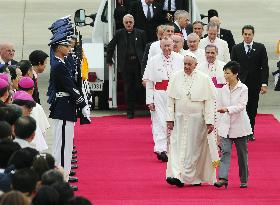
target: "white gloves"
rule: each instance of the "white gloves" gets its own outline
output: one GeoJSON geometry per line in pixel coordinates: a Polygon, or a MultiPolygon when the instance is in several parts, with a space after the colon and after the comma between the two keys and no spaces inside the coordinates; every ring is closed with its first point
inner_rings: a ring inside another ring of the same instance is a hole
{"type": "Polygon", "coordinates": [[[82,108],[82,113],[84,117],[85,117],[90,121],[91,121],[90,118],[90,108],[87,104],[86,106],[82,108]]]}

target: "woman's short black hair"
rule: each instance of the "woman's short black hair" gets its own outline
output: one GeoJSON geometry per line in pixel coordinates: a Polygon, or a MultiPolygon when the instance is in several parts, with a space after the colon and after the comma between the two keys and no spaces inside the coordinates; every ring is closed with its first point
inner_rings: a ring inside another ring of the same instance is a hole
{"type": "Polygon", "coordinates": [[[231,61],[227,63],[223,68],[224,71],[228,69],[234,74],[238,74],[238,73],[240,69],[240,64],[237,62],[235,61],[231,61]]]}
{"type": "Polygon", "coordinates": [[[12,66],[8,66],[8,68],[10,72],[11,80],[15,80],[17,77],[16,68],[18,67],[14,65],[10,65],[12,66]]]}
{"type": "Polygon", "coordinates": [[[33,66],[43,65],[45,60],[49,57],[48,54],[41,50],[34,50],[29,56],[29,60],[33,66]]]}
{"type": "Polygon", "coordinates": [[[30,109],[31,109],[36,106],[36,102],[35,101],[23,100],[21,100],[17,99],[13,101],[13,105],[14,104],[21,106],[24,106],[30,109]]]}
{"type": "Polygon", "coordinates": [[[20,71],[21,69],[22,75],[22,76],[26,76],[28,72],[28,71],[32,69],[32,65],[30,61],[28,60],[21,60],[18,64],[20,71]]]}

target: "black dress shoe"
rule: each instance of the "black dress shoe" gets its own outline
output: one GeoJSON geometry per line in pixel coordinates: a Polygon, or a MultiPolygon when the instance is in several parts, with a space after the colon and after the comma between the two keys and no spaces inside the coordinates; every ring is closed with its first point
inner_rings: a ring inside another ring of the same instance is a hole
{"type": "Polygon", "coordinates": [[[196,184],[192,184],[192,186],[202,186],[202,184],[200,183],[196,184]]]}
{"type": "Polygon", "coordinates": [[[77,155],[72,155],[72,159],[77,159],[77,155]]]}
{"type": "Polygon", "coordinates": [[[255,141],[256,139],[253,134],[251,134],[247,136],[248,140],[251,141],[255,141]]]}
{"type": "Polygon", "coordinates": [[[155,154],[157,155],[157,159],[161,161],[162,160],[161,157],[161,153],[157,152],[155,154]]]}
{"type": "Polygon", "coordinates": [[[71,170],[69,174],[69,176],[75,176],[76,174],[76,172],[71,170]]]}
{"type": "Polygon", "coordinates": [[[73,150],[72,153],[73,154],[77,154],[77,150],[73,150]]]}
{"type": "Polygon", "coordinates": [[[162,161],[163,162],[168,162],[168,157],[166,152],[162,152],[160,153],[160,157],[162,161]]]}
{"type": "Polygon", "coordinates": [[[184,187],[184,183],[182,183],[179,179],[175,178],[174,179],[175,185],[180,188],[184,187]]]}
{"type": "Polygon", "coordinates": [[[240,186],[240,188],[247,188],[247,183],[241,183],[240,186]]]}
{"type": "Polygon", "coordinates": [[[224,179],[220,179],[219,181],[214,183],[214,186],[218,188],[220,188],[224,186],[225,186],[226,190],[228,186],[228,181],[224,179]]]}
{"type": "Polygon", "coordinates": [[[166,180],[167,183],[171,185],[176,185],[175,178],[169,177],[167,177],[166,180]]]}
{"type": "Polygon", "coordinates": [[[134,118],[134,114],[132,113],[127,113],[127,119],[133,119],[134,118]]]}
{"type": "Polygon", "coordinates": [[[71,162],[73,164],[77,163],[78,161],[76,159],[72,159],[71,162]]]}
{"type": "Polygon", "coordinates": [[[76,145],[73,145],[73,149],[76,149],[76,145]]]}
{"type": "Polygon", "coordinates": [[[71,169],[77,169],[78,167],[78,165],[76,164],[72,164],[71,167],[71,169]]]}
{"type": "Polygon", "coordinates": [[[73,191],[77,191],[78,189],[78,187],[73,185],[70,185],[70,186],[73,191]]]}
{"type": "Polygon", "coordinates": [[[69,177],[68,182],[71,183],[78,182],[78,178],[76,177],[69,177]]]}

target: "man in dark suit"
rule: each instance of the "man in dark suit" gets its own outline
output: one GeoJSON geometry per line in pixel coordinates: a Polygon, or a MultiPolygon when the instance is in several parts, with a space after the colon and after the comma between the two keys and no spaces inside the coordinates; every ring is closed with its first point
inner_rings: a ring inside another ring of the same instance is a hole
{"type": "Polygon", "coordinates": [[[178,10],[182,10],[189,11],[189,1],[187,0],[157,0],[156,3],[161,9],[164,13],[164,16],[167,22],[173,22],[174,20],[174,13],[178,10]]]}
{"type": "Polygon", "coordinates": [[[220,27],[221,23],[220,19],[216,16],[214,16],[210,18],[210,22],[212,22],[218,25],[219,27],[219,29],[218,34],[217,34],[220,39],[225,40],[228,44],[229,51],[231,52],[232,48],[235,44],[235,40],[234,39],[231,31],[220,27]]]}
{"type": "Polygon", "coordinates": [[[174,15],[174,33],[181,33],[183,35],[184,39],[184,47],[182,47],[186,50],[188,49],[187,40],[187,36],[191,33],[193,32],[192,24],[190,24],[190,16],[188,12],[184,10],[177,10],[174,15]]]}
{"type": "Polygon", "coordinates": [[[14,45],[11,43],[7,42],[0,44],[0,62],[1,64],[12,65],[17,65],[18,62],[13,59],[14,58],[15,50],[14,45]]]}
{"type": "Polygon", "coordinates": [[[154,5],[154,0],[141,0],[143,1],[138,1],[131,5],[130,11],[128,13],[132,15],[134,18],[135,24],[135,28],[141,29],[146,31],[147,42],[153,42],[153,41],[157,40],[156,31],[157,26],[165,22],[162,18],[162,10],[158,7],[154,5]]]}
{"type": "MultiPolygon", "coordinates": [[[[242,83],[244,83],[248,88],[248,96],[247,111],[253,131],[254,131],[255,119],[257,112],[259,97],[259,93],[264,94],[266,93],[268,89],[267,85],[268,85],[269,70],[268,63],[268,59],[266,49],[264,45],[253,41],[254,33],[254,27],[250,25],[245,25],[242,29],[242,33],[244,42],[238,44],[233,47],[231,54],[231,59],[235,61],[239,62],[241,67],[238,75],[242,83]]],[[[253,134],[247,138],[252,141],[256,139],[253,134]]]]}
{"type": "Polygon", "coordinates": [[[123,21],[125,28],[118,30],[115,34],[113,38],[108,45],[107,50],[107,58],[106,60],[109,65],[113,65],[113,60],[112,60],[116,45],[117,47],[117,67],[119,72],[121,72],[124,82],[125,99],[127,106],[127,115],[128,119],[134,118],[134,109],[136,101],[136,98],[141,90],[141,62],[146,43],[146,36],[144,31],[139,29],[134,28],[134,19],[132,15],[128,14],[124,16],[123,21]]]}

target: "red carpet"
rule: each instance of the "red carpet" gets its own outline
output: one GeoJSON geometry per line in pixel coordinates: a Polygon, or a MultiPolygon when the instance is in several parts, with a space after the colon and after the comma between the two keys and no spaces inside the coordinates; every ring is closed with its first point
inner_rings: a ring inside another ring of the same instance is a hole
{"type": "Polygon", "coordinates": [[[92,125],[76,126],[76,136],[75,141],[78,151],[78,162],[79,168],[77,172],[79,178],[77,195],[82,195],[87,197],[96,205],[180,205],[186,204],[195,205],[263,205],[280,204],[280,179],[279,175],[280,165],[280,123],[271,115],[258,115],[256,122],[256,142],[249,142],[249,180],[247,189],[239,189],[239,182],[237,160],[235,149],[232,158],[229,182],[229,186],[227,190],[223,188],[218,189],[214,186],[204,185],[200,187],[196,187],[186,186],[182,189],[168,185],[165,181],[165,173],[166,165],[158,161],[153,153],[153,145],[149,118],[136,118],[132,120],[128,120],[123,116],[118,116],[94,118],[92,125]]]}

